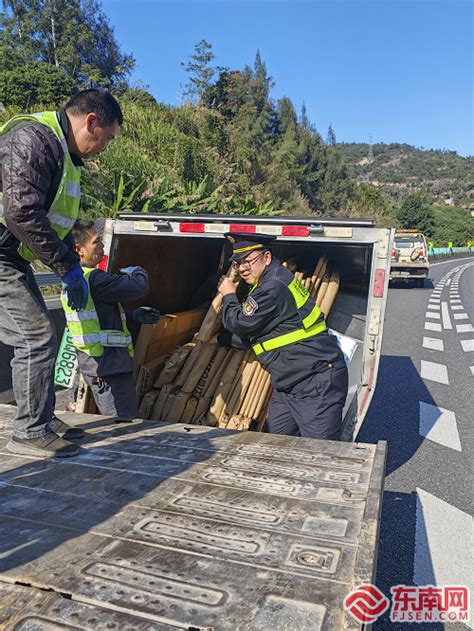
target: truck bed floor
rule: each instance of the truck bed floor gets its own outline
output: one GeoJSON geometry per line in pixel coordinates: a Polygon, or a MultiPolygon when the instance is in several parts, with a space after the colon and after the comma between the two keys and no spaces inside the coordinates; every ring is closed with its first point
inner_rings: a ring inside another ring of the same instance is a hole
{"type": "Polygon", "coordinates": [[[59,414],[63,420],[87,429],[80,456],[68,459],[37,459],[13,455],[6,449],[15,408],[0,405],[0,628],[5,629],[126,629],[251,630],[357,629],[355,622],[344,614],[342,600],[357,584],[373,582],[386,445],[340,443],[138,420],[127,424],[114,424],[110,418],[81,414],[59,414]]]}

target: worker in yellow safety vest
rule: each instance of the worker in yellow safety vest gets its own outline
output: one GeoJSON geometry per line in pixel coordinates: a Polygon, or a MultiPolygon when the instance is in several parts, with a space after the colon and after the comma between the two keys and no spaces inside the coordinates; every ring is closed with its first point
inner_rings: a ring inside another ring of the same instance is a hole
{"type": "Polygon", "coordinates": [[[224,329],[218,334],[219,345],[237,348],[251,348],[260,362],[270,371],[272,388],[266,432],[334,440],[340,439],[343,409],[348,389],[348,373],[343,354],[334,335],[328,332],[323,313],[298,279],[273,256],[270,247],[276,237],[260,234],[230,233],[225,236],[232,244],[231,264],[248,286],[248,293],[241,304],[237,297],[235,284],[227,277],[221,278],[218,289],[223,297],[222,321],[224,329]]]}
{"type": "Polygon", "coordinates": [[[89,385],[98,408],[101,414],[115,417],[117,422],[128,421],[138,416],[138,405],[133,377],[133,351],[132,338],[126,322],[127,314],[133,321],[143,324],[153,324],[159,320],[161,312],[150,307],[139,307],[126,314],[120,302],[133,302],[143,299],[149,292],[148,274],[142,267],[134,266],[123,268],[120,274],[113,274],[97,268],[104,255],[104,246],[101,238],[92,221],[78,220],[73,229],[74,238],[89,291],[87,304],[83,311],[76,310],[68,305],[67,297],[63,294],[61,300],[70,334],[77,352],[78,366],[84,380],[89,385]]]}
{"type": "Polygon", "coordinates": [[[115,135],[123,119],[120,106],[112,95],[103,90],[89,89],[78,92],[61,110],[14,116],[0,128],[1,197],[0,202],[0,339],[15,348],[12,363],[12,379],[17,412],[13,425],[13,435],[8,445],[8,450],[25,455],[64,457],[76,455],[80,448],[68,440],[80,438],[84,433],[82,429],[68,425],[54,415],[55,401],[53,379],[53,370],[57,352],[56,333],[29,263],[37,260],[49,267],[59,278],[71,308],[83,310],[87,304],[88,286],[81,268],[71,232],[79,212],[81,171],[83,160],[102,151],[115,135]]]}

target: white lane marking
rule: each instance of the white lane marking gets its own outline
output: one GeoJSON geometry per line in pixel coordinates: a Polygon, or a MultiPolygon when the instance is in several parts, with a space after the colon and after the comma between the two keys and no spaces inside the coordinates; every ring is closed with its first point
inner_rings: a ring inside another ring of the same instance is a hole
{"type": "Polygon", "coordinates": [[[440,313],[436,312],[432,312],[428,311],[427,313],[426,311],[426,318],[440,319],[441,317],[440,313]]]}
{"type": "Polygon", "coordinates": [[[470,366],[470,370],[472,375],[474,376],[474,366],[470,366]]]}
{"type": "Polygon", "coordinates": [[[460,340],[462,347],[464,352],[467,352],[474,351],[474,339],[468,339],[466,340],[460,340]]]}
{"type": "Polygon", "coordinates": [[[452,315],[455,320],[462,320],[469,319],[469,318],[468,314],[464,313],[456,313],[452,315]]]}
{"type": "Polygon", "coordinates": [[[423,337],[423,347],[434,350],[443,351],[444,351],[444,344],[442,339],[427,337],[423,337]]]}
{"type": "Polygon", "coordinates": [[[434,304],[438,303],[438,305],[441,301],[440,299],[436,298],[430,298],[429,301],[429,303],[433,303],[434,304]]]}
{"type": "Polygon", "coordinates": [[[452,311],[461,310],[465,308],[461,305],[451,305],[451,309],[452,311]]]}
{"type": "Polygon", "coordinates": [[[441,308],[440,305],[441,304],[428,304],[427,308],[433,310],[439,310],[441,308]]]}
{"type": "Polygon", "coordinates": [[[458,294],[450,294],[449,298],[452,299],[460,299],[460,295],[458,294]]]}
{"type": "Polygon", "coordinates": [[[446,285],[449,286],[451,284],[452,278],[450,278],[446,281],[446,285]]]}
{"type": "Polygon", "coordinates": [[[450,302],[450,304],[461,304],[461,300],[459,299],[451,299],[450,302]]]}
{"type": "Polygon", "coordinates": [[[425,322],[424,326],[425,330],[428,330],[440,332],[442,331],[442,327],[440,323],[430,322],[425,322]]]}
{"type": "MultiPolygon", "coordinates": [[[[450,260],[447,261],[444,261],[432,263],[430,263],[430,267],[450,263],[454,262],[450,260]]],[[[464,260],[468,260],[472,261],[472,257],[463,257],[465,258],[457,259],[456,263],[457,262],[464,261],[464,260]]],[[[451,270],[454,271],[456,270],[451,270]]]]}
{"type": "Polygon", "coordinates": [[[449,385],[449,380],[447,371],[447,367],[443,364],[422,360],[421,361],[421,369],[420,373],[422,378],[444,384],[449,385]]]}
{"type": "Polygon", "coordinates": [[[456,330],[458,333],[462,333],[469,332],[469,333],[474,331],[472,324],[462,324],[460,325],[456,325],[456,330]]]}
{"type": "Polygon", "coordinates": [[[417,487],[416,525],[414,566],[413,576],[415,585],[466,585],[472,594],[473,582],[472,566],[473,568],[472,523],[472,517],[463,511],[417,487]]]}
{"type": "Polygon", "coordinates": [[[448,310],[448,307],[447,302],[442,302],[441,307],[442,316],[443,324],[444,329],[452,329],[452,326],[448,310]]]}
{"type": "Polygon", "coordinates": [[[461,444],[457,427],[455,412],[419,401],[419,434],[424,437],[434,442],[436,442],[444,446],[458,451],[462,451],[461,444]]]}

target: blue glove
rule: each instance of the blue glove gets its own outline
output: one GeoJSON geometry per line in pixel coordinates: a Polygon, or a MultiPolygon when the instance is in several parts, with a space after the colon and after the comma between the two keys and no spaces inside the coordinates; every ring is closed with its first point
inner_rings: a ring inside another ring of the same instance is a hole
{"type": "Polygon", "coordinates": [[[129,276],[133,275],[137,270],[141,270],[143,269],[139,266],[130,266],[128,267],[122,268],[119,270],[120,272],[129,276]]]}
{"type": "Polygon", "coordinates": [[[159,321],[161,316],[160,311],[156,309],[149,307],[141,307],[132,311],[131,315],[134,321],[143,324],[153,324],[159,321]]]}
{"type": "Polygon", "coordinates": [[[83,271],[80,265],[76,264],[70,271],[61,278],[62,288],[67,295],[68,300],[67,304],[72,309],[78,311],[84,310],[87,304],[89,288],[87,283],[84,278],[83,271]]]}

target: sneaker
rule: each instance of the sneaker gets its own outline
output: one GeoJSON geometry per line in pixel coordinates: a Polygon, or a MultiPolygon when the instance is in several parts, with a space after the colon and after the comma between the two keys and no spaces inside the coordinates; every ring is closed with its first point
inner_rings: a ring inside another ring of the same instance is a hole
{"type": "Polygon", "coordinates": [[[78,427],[73,427],[60,420],[58,417],[54,416],[49,425],[51,431],[52,431],[62,438],[64,438],[67,440],[79,439],[83,437],[85,433],[83,429],[78,427]]]}
{"type": "Polygon", "coordinates": [[[62,458],[74,456],[78,454],[81,448],[63,439],[53,432],[37,438],[20,438],[13,436],[7,445],[8,450],[14,453],[24,455],[40,457],[53,457],[62,458]]]}

